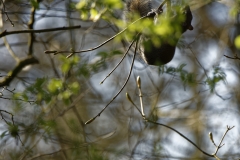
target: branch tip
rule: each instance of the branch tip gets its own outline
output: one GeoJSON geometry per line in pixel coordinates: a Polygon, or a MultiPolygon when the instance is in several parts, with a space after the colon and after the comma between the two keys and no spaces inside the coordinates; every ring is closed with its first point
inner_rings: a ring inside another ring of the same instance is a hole
{"type": "Polygon", "coordinates": [[[85,121],[85,125],[89,124],[95,120],[97,118],[95,117],[90,119],[86,122],[85,121]]]}

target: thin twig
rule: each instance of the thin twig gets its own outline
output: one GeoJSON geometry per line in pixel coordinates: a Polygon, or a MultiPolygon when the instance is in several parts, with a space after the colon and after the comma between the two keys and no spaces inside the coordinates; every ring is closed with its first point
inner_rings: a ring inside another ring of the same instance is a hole
{"type": "MultiPolygon", "coordinates": [[[[126,95],[128,99],[137,109],[142,116],[143,120],[146,120],[144,121],[159,125],[163,126],[171,130],[172,130],[177,133],[182,137],[188,141],[192,144],[204,154],[211,157],[214,157],[214,155],[212,155],[204,151],[193,142],[188,138],[181,133],[175,129],[171,127],[161,123],[155,122],[151,120],[147,119],[146,118],[143,112],[143,110],[141,112],[131,99],[131,98],[127,93],[126,95]]],[[[142,91],[141,90],[141,84],[139,76],[137,78],[137,83],[139,90],[140,95],[141,95],[142,91]]],[[[140,97],[140,101],[142,101],[141,99],[143,98],[140,96],[138,97],[140,97]]],[[[141,106],[142,110],[143,108],[143,106],[141,106]]]]}
{"type": "Polygon", "coordinates": [[[128,93],[126,93],[126,96],[129,101],[135,106],[138,111],[142,116],[143,120],[144,120],[151,123],[163,126],[171,130],[172,130],[178,134],[189,142],[193,145],[200,151],[204,154],[210,157],[213,157],[219,160],[219,159],[216,154],[217,154],[218,150],[225,144],[222,144],[223,140],[225,137],[228,131],[235,127],[234,126],[232,127],[227,126],[227,129],[222,138],[218,146],[215,145],[213,138],[213,136],[211,132],[209,134],[210,139],[214,144],[216,147],[216,149],[215,153],[211,154],[208,153],[204,151],[196,144],[188,138],[181,133],[175,129],[171,127],[164,124],[153,121],[146,118],[144,113],[143,112],[142,96],[140,95],[142,94],[141,87],[141,81],[139,75],[137,78],[137,85],[139,89],[139,95],[141,106],[141,112],[140,110],[134,103],[128,93]]]}
{"type": "Polygon", "coordinates": [[[146,121],[151,123],[163,126],[171,130],[172,130],[178,134],[189,142],[193,145],[200,151],[204,154],[210,157],[214,157],[214,155],[212,155],[204,151],[199,147],[192,141],[181,133],[175,129],[171,127],[161,123],[155,122],[151,120],[147,119],[145,119],[146,121]]]}
{"type": "Polygon", "coordinates": [[[78,29],[82,27],[79,25],[75,26],[65,27],[60,27],[45,29],[29,29],[23,30],[13,31],[9,31],[9,32],[6,30],[1,33],[0,34],[0,38],[4,36],[11,35],[11,34],[15,34],[30,33],[42,33],[46,32],[59,31],[63,30],[78,29]]]}
{"type": "Polygon", "coordinates": [[[90,119],[86,122],[85,123],[85,124],[89,124],[94,121],[97,117],[99,117],[104,110],[110,105],[121,92],[125,87],[127,83],[128,82],[132,72],[134,62],[137,51],[137,47],[139,39],[139,33],[134,41],[136,41],[136,46],[134,54],[131,65],[129,73],[127,78],[120,90],[118,92],[106,106],[94,117],[90,119]]]}
{"type": "Polygon", "coordinates": [[[29,100],[27,101],[23,99],[16,98],[2,97],[4,96],[1,97],[0,95],[0,99],[4,99],[14,101],[21,101],[26,102],[32,104],[30,103],[34,103],[37,101],[35,100],[29,100]]]}
{"type": "Polygon", "coordinates": [[[226,57],[230,59],[233,59],[237,60],[235,59],[240,60],[240,56],[239,58],[236,54],[234,57],[229,57],[231,56],[223,55],[226,57]]]}
{"type": "Polygon", "coordinates": [[[6,21],[9,21],[11,23],[12,27],[14,27],[14,23],[12,21],[9,17],[7,11],[6,13],[6,8],[4,3],[3,0],[1,0],[3,5],[3,12],[7,17],[6,21]]]}
{"type": "Polygon", "coordinates": [[[71,149],[78,149],[86,147],[94,143],[96,143],[106,138],[110,137],[116,133],[115,129],[114,131],[108,133],[96,138],[96,139],[90,142],[86,142],[82,144],[77,147],[73,147],[61,149],[58,150],[53,152],[41,154],[36,155],[28,159],[29,160],[31,160],[45,156],[49,156],[63,151],[71,149]]]}
{"type": "Polygon", "coordinates": [[[137,84],[139,91],[140,107],[141,107],[141,114],[144,118],[145,120],[145,116],[143,106],[142,92],[141,89],[141,80],[139,76],[137,78],[137,84]]]}
{"type": "Polygon", "coordinates": [[[10,54],[13,58],[15,61],[19,62],[20,60],[16,55],[9,44],[6,38],[7,37],[3,37],[3,40],[6,47],[10,54]]]}
{"type": "Polygon", "coordinates": [[[122,62],[123,60],[124,59],[131,48],[135,41],[133,40],[130,44],[127,50],[123,56],[120,61],[112,70],[100,83],[100,84],[104,83],[104,82],[115,70],[122,62]]]}
{"type": "Polygon", "coordinates": [[[192,144],[204,154],[210,157],[214,157],[214,155],[212,155],[204,151],[193,142],[188,138],[181,133],[175,129],[171,127],[164,124],[152,121],[153,120],[146,119],[146,117],[142,115],[141,111],[139,109],[134,103],[131,99],[132,98],[128,98],[131,97],[127,94],[126,94],[128,99],[135,107],[142,116],[143,119],[147,122],[148,122],[158,125],[163,126],[171,130],[172,130],[178,134],[192,144]]]}
{"type": "Polygon", "coordinates": [[[118,36],[127,30],[130,25],[132,25],[140,20],[145,18],[149,16],[146,16],[148,15],[144,16],[140,18],[133,22],[121,31],[110,38],[101,44],[93,48],[85,50],[70,52],[72,51],[57,51],[53,54],[64,53],[72,53],[70,54],[65,58],[70,58],[73,54],[78,53],[87,52],[95,50],[103,46],[118,36]]]}
{"type": "Polygon", "coordinates": [[[202,65],[193,51],[191,47],[189,47],[190,50],[194,56],[194,58],[195,58],[197,62],[203,70],[207,78],[209,78],[209,77],[206,70],[203,65],[202,65]]]}
{"type": "MultiPolygon", "coordinates": [[[[133,105],[138,111],[141,115],[142,113],[135,103],[133,102],[129,94],[127,93],[126,92],[126,97],[133,105]]],[[[142,114],[142,116],[143,116],[143,115],[142,114]]]]}
{"type": "Polygon", "coordinates": [[[227,129],[224,134],[220,142],[219,143],[219,144],[216,149],[215,153],[212,155],[216,155],[218,151],[224,144],[222,146],[222,143],[225,137],[229,130],[230,130],[236,126],[229,127],[228,125],[227,128],[227,129]]]}
{"type": "MultiPolygon", "coordinates": [[[[15,116],[11,113],[5,110],[0,110],[0,114],[2,118],[5,122],[7,125],[11,125],[8,121],[7,123],[7,121],[3,116],[2,112],[4,112],[10,115],[11,115],[11,119],[13,127],[14,125],[15,127],[14,117],[15,116]]],[[[18,132],[17,132],[16,136],[17,136],[22,145],[23,147],[24,145],[18,132]]]]}
{"type": "Polygon", "coordinates": [[[9,72],[7,76],[1,79],[0,80],[0,87],[6,86],[10,84],[10,83],[17,75],[25,66],[38,63],[38,60],[31,56],[28,57],[22,60],[17,64],[13,70],[9,72]]]}
{"type": "MultiPolygon", "coordinates": [[[[35,36],[33,32],[32,31],[29,35],[28,42],[28,55],[32,55],[33,53],[33,45],[35,40],[35,36]]],[[[33,30],[33,28],[35,21],[35,16],[36,8],[33,6],[31,9],[31,13],[30,18],[28,24],[28,28],[29,30],[33,30]]]]}
{"type": "Polygon", "coordinates": [[[4,112],[10,115],[11,115],[11,117],[13,125],[16,125],[14,124],[14,120],[13,116],[15,116],[11,113],[5,110],[0,110],[0,114],[2,118],[5,122],[7,125],[8,123],[4,117],[3,118],[2,112],[4,112]]]}

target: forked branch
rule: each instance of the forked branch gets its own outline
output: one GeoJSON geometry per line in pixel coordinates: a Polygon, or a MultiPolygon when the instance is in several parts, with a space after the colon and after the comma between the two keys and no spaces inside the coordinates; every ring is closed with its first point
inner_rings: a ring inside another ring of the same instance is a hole
{"type": "Polygon", "coordinates": [[[167,125],[150,120],[146,118],[144,113],[143,110],[142,96],[141,85],[141,80],[139,76],[137,78],[137,84],[139,91],[139,97],[140,99],[141,111],[137,106],[132,100],[129,94],[127,92],[126,95],[127,98],[131,103],[138,111],[141,115],[144,121],[145,120],[147,122],[158,125],[163,126],[173,131],[178,134],[185,139],[194,146],[200,151],[204,154],[210,157],[213,157],[219,160],[218,156],[217,158],[217,154],[219,150],[224,144],[222,144],[223,141],[225,137],[229,130],[230,130],[235,127],[234,126],[232,127],[227,126],[227,129],[221,139],[218,145],[216,145],[213,139],[213,136],[211,132],[209,134],[210,139],[216,147],[216,151],[212,154],[208,153],[203,150],[196,144],[187,137],[180,132],[173,128],[167,125]]]}
{"type": "Polygon", "coordinates": [[[129,80],[132,72],[134,62],[137,51],[138,46],[139,36],[141,34],[138,34],[136,38],[131,44],[132,45],[135,41],[136,43],[136,45],[133,58],[132,61],[130,69],[128,76],[120,90],[118,92],[106,106],[94,117],[88,120],[85,124],[89,124],[94,121],[97,117],[99,117],[104,110],[112,103],[121,92],[125,87],[129,80]]]}

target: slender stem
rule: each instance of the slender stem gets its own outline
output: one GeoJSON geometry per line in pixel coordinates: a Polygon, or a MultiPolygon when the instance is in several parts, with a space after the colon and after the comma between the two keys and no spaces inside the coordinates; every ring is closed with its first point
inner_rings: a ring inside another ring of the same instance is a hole
{"type": "Polygon", "coordinates": [[[135,105],[132,101],[132,105],[133,103],[135,107],[138,109],[142,116],[142,118],[148,122],[159,125],[163,126],[172,130],[177,133],[192,144],[203,153],[206,155],[213,157],[215,155],[212,155],[204,151],[193,142],[188,138],[181,133],[175,129],[171,127],[164,124],[152,121],[153,120],[146,119],[143,109],[142,97],[141,84],[141,80],[139,76],[137,78],[137,85],[139,89],[140,104],[141,106],[141,113],[137,106],[135,106],[135,105]]]}
{"type": "MultiPolygon", "coordinates": [[[[140,18],[133,22],[121,31],[110,38],[99,45],[93,48],[79,51],[73,51],[75,52],[69,51],[55,51],[54,55],[55,54],[62,53],[71,53],[65,58],[68,58],[72,56],[73,54],[78,53],[87,52],[95,50],[103,46],[118,36],[127,30],[129,26],[133,25],[134,24],[142,19],[146,18],[147,17],[149,16],[147,15],[145,16],[144,16],[140,18]]],[[[53,50],[52,52],[54,52],[53,50]]]]}
{"type": "Polygon", "coordinates": [[[139,34],[138,34],[135,40],[134,41],[134,42],[137,41],[136,44],[136,46],[134,54],[131,65],[129,73],[127,78],[120,90],[118,92],[106,106],[94,117],[90,119],[86,122],[85,123],[85,124],[89,124],[94,121],[97,117],[99,117],[104,110],[112,103],[121,92],[125,87],[130,78],[132,71],[135,58],[137,51],[137,45],[139,38],[139,34]]]}
{"type": "Polygon", "coordinates": [[[131,48],[135,41],[134,39],[130,44],[127,50],[124,55],[120,61],[112,70],[100,83],[100,84],[104,83],[104,82],[115,70],[122,62],[123,60],[124,59],[131,48]]]}
{"type": "Polygon", "coordinates": [[[78,29],[82,27],[79,25],[76,26],[64,27],[51,28],[47,29],[28,29],[24,30],[10,31],[9,32],[6,30],[1,33],[0,34],[0,38],[8,35],[15,34],[30,33],[41,33],[46,32],[59,31],[63,30],[78,29]]]}
{"type": "Polygon", "coordinates": [[[224,56],[230,59],[236,59],[240,60],[240,56],[239,58],[237,55],[234,57],[232,57],[225,55],[224,56]]]}
{"type": "Polygon", "coordinates": [[[151,123],[163,126],[169,129],[174,131],[175,132],[185,139],[193,145],[204,154],[210,157],[214,157],[214,155],[212,155],[204,151],[199,147],[192,141],[181,133],[175,129],[171,127],[161,123],[155,122],[151,120],[147,119],[145,119],[146,121],[151,123]]]}
{"type": "Polygon", "coordinates": [[[224,134],[219,144],[216,149],[215,153],[212,155],[216,155],[218,151],[218,150],[225,144],[221,145],[228,131],[235,127],[236,126],[231,127],[227,126],[227,129],[224,134]]]}
{"type": "Polygon", "coordinates": [[[8,50],[13,59],[17,62],[21,61],[20,60],[12,49],[12,48],[9,44],[6,38],[7,37],[3,37],[3,41],[5,45],[5,46],[8,50]]]}
{"type": "Polygon", "coordinates": [[[9,17],[7,11],[6,13],[6,8],[3,0],[1,0],[1,1],[3,5],[3,12],[7,17],[6,21],[9,21],[11,23],[12,27],[14,27],[14,23],[12,21],[9,17]]]}
{"type": "Polygon", "coordinates": [[[142,92],[141,89],[141,80],[139,76],[137,78],[137,84],[139,91],[140,105],[141,110],[141,114],[145,120],[145,116],[143,106],[142,92]]]}

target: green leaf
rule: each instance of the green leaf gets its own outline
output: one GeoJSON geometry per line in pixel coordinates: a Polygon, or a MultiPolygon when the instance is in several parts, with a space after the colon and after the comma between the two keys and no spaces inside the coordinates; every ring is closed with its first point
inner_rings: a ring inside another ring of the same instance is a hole
{"type": "Polygon", "coordinates": [[[61,70],[63,73],[67,73],[71,67],[70,63],[65,63],[61,66],[61,70]]]}
{"type": "Polygon", "coordinates": [[[61,90],[63,86],[63,82],[61,80],[57,79],[54,79],[50,80],[50,81],[47,87],[50,92],[52,93],[56,93],[60,90],[61,90]]]}
{"type": "Polygon", "coordinates": [[[75,82],[69,85],[69,89],[74,93],[78,93],[78,92],[80,89],[79,83],[77,82],[75,82]]]}
{"type": "Polygon", "coordinates": [[[4,138],[6,134],[8,131],[4,131],[0,136],[0,138],[4,138]]]}
{"type": "Polygon", "coordinates": [[[212,78],[208,77],[210,78],[207,78],[206,82],[209,86],[210,87],[210,91],[213,92],[215,88],[217,83],[221,81],[225,82],[226,78],[226,74],[223,72],[221,68],[217,67],[215,68],[214,69],[214,70],[212,78]]]}
{"type": "Polygon", "coordinates": [[[63,99],[67,100],[68,99],[69,99],[72,94],[72,92],[68,90],[67,90],[63,92],[62,95],[63,99]]]}
{"type": "Polygon", "coordinates": [[[86,0],[81,0],[80,2],[76,4],[76,8],[78,9],[81,9],[86,6],[87,3],[86,0]]]}
{"type": "Polygon", "coordinates": [[[123,8],[123,2],[122,4],[121,0],[102,0],[102,3],[106,5],[108,8],[113,9],[119,9],[123,8]]]}

